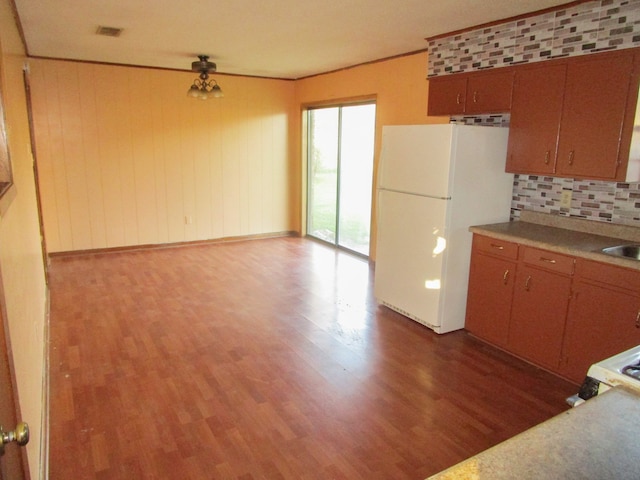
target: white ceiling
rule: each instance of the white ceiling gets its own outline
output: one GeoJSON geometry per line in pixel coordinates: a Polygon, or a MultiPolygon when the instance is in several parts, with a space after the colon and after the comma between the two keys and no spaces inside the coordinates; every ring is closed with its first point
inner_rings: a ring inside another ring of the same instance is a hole
{"type": "Polygon", "coordinates": [[[198,54],[208,54],[218,67],[218,72],[294,79],[427,48],[425,38],[566,3],[566,0],[204,0],[14,0],[25,37],[29,55],[188,70],[198,54]],[[119,38],[99,36],[94,33],[99,25],[125,29],[119,38]]]}

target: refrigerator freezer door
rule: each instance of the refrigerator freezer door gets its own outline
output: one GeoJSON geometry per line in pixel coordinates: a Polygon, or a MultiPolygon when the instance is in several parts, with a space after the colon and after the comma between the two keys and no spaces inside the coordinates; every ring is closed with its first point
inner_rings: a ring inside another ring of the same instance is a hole
{"type": "Polygon", "coordinates": [[[469,126],[457,125],[455,153],[451,160],[452,177],[449,191],[453,201],[452,223],[449,227],[462,227],[466,232],[470,225],[494,223],[508,221],[510,212],[514,176],[504,172],[508,137],[508,128],[469,126]]]}
{"type": "Polygon", "coordinates": [[[446,248],[444,231],[446,212],[448,201],[425,197],[380,190],[378,196],[378,221],[377,254],[375,270],[375,295],[379,302],[431,328],[437,328],[441,321],[439,317],[439,309],[443,256],[446,248]]]}
{"type": "Polygon", "coordinates": [[[382,134],[382,145],[378,188],[445,198],[450,196],[449,187],[450,182],[449,175],[452,139],[455,133],[455,125],[448,124],[444,125],[426,125],[384,126],[382,134]]]}

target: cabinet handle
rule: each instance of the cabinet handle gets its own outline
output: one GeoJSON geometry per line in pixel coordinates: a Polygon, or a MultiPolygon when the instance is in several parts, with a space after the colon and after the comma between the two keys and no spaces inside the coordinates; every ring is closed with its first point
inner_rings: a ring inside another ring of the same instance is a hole
{"type": "Polygon", "coordinates": [[[636,328],[640,328],[640,311],[639,309],[636,319],[635,324],[636,328]]]}
{"type": "MultiPolygon", "coordinates": [[[[506,270],[505,271],[503,277],[503,284],[506,285],[507,285],[508,281],[509,271],[508,269],[506,270]]],[[[639,329],[640,327],[637,321],[636,325],[639,329]]],[[[640,313],[639,311],[639,315],[640,317],[640,313]]]]}
{"type": "Polygon", "coordinates": [[[530,290],[530,284],[532,277],[530,276],[529,275],[525,283],[525,290],[528,291],[530,290]]]}
{"type": "Polygon", "coordinates": [[[544,257],[540,257],[540,261],[545,262],[552,264],[556,264],[556,260],[551,259],[544,257]]]}
{"type": "Polygon", "coordinates": [[[548,149],[545,154],[545,156],[544,163],[548,165],[550,160],[550,152],[548,149]]]}
{"type": "Polygon", "coordinates": [[[500,245],[494,244],[492,242],[491,247],[494,248],[495,248],[499,250],[504,250],[504,247],[500,245]]]}
{"type": "Polygon", "coordinates": [[[474,91],[473,96],[473,102],[476,103],[477,103],[477,98],[478,96],[477,91],[474,91]]]}
{"type": "Polygon", "coordinates": [[[459,104],[461,103],[461,95],[459,92],[456,97],[456,104],[460,105],[459,104]]]}
{"type": "Polygon", "coordinates": [[[574,150],[571,150],[569,154],[569,165],[572,166],[573,164],[574,158],[574,154],[575,154],[574,150]]]}

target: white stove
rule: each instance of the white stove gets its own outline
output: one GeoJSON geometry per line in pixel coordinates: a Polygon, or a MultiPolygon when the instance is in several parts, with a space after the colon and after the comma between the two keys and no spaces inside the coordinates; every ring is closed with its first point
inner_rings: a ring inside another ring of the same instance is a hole
{"type": "Polygon", "coordinates": [[[575,406],[579,405],[590,398],[603,393],[613,387],[620,386],[634,390],[640,395],[640,345],[594,364],[590,368],[578,394],[571,397],[566,401],[571,405],[575,406]]]}

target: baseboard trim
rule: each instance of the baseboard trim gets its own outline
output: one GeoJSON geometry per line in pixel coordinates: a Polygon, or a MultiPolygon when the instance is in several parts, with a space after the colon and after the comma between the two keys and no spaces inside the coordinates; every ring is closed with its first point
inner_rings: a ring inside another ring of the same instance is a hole
{"type": "Polygon", "coordinates": [[[200,240],[194,241],[157,244],[149,244],[93,249],[52,252],[48,253],[49,258],[65,256],[92,255],[99,254],[125,252],[131,251],[160,249],[213,244],[246,241],[291,236],[300,236],[298,232],[292,231],[286,231],[282,232],[274,232],[270,233],[241,236],[224,237],[215,239],[200,240]]]}

